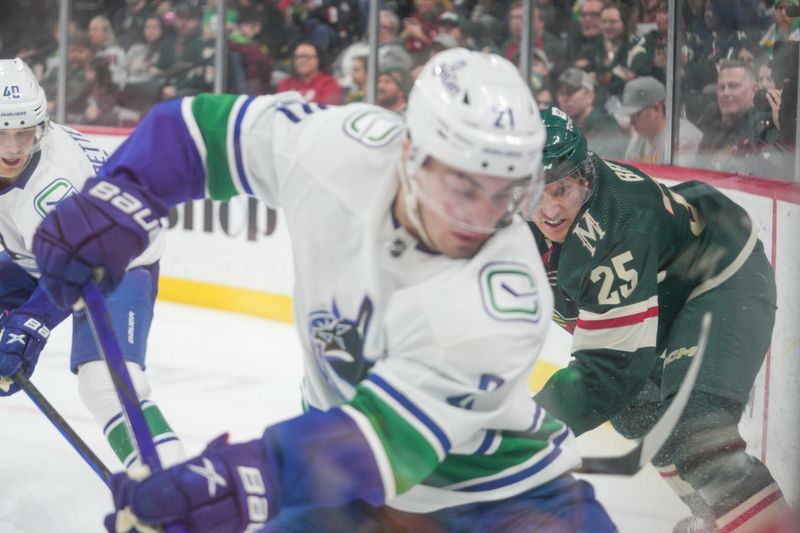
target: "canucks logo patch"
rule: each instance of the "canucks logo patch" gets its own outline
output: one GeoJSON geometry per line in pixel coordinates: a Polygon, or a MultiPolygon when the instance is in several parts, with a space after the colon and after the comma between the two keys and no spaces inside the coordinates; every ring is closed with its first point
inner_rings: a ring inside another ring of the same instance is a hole
{"type": "Polygon", "coordinates": [[[47,186],[40,192],[36,196],[34,200],[34,207],[38,214],[43,218],[52,210],[64,199],[71,195],[77,195],[78,191],[66,178],[58,178],[47,186]]]}
{"type": "Polygon", "coordinates": [[[493,318],[504,321],[515,321],[519,320],[538,323],[541,312],[540,300],[533,273],[527,265],[515,262],[493,262],[488,264],[481,270],[480,277],[481,291],[484,307],[493,318]]]}
{"type": "Polygon", "coordinates": [[[370,147],[381,147],[389,144],[399,136],[405,134],[405,125],[401,118],[386,111],[374,109],[360,109],[347,117],[344,126],[344,130],[347,135],[360,143],[370,147]]]}

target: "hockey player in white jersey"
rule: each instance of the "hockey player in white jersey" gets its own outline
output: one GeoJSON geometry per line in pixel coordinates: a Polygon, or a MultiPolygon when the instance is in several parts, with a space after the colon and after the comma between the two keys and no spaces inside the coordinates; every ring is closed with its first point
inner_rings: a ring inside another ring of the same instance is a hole
{"type": "Polygon", "coordinates": [[[579,461],[572,431],[531,402],[527,381],[546,334],[554,301],[531,234],[515,212],[543,186],[537,172],[544,138],[543,126],[530,92],[513,65],[499,56],[456,49],[437,54],[426,66],[411,92],[406,124],[396,115],[365,103],[330,108],[307,102],[294,92],[268,96],[204,95],[158,104],[81,193],[64,201],[47,217],[34,238],[34,249],[47,291],[62,305],[72,304],[96,267],[103,267],[111,287],[153,236],[151,212],[163,217],[169,205],[204,196],[224,200],[238,194],[251,194],[284,211],[293,245],[296,282],[292,309],[305,352],[304,414],[267,427],[261,439],[235,445],[219,437],[198,457],[137,482],[121,473],[111,481],[116,512],[105,520],[110,531],[180,520],[191,531],[614,531],[613,525],[588,484],[569,475],[579,461]],[[62,230],[86,220],[78,230],[62,230]]]}
{"type": "MultiPolygon", "coordinates": [[[[27,65],[19,59],[0,61],[0,245],[0,311],[3,330],[0,339],[0,397],[19,391],[11,376],[20,370],[30,378],[51,331],[69,315],[68,309],[55,306],[38,283],[39,275],[31,249],[34,231],[46,215],[62,200],[77,193],[89,177],[94,176],[108,156],[76,130],[49,122],[45,94],[27,65]]],[[[146,345],[158,280],[158,261],[163,249],[163,237],[157,239],[132,262],[120,284],[107,299],[115,326],[127,334],[123,350],[142,399],[148,399],[149,388],[143,372],[146,345]]],[[[79,393],[84,403],[101,425],[112,448],[124,465],[130,466],[136,457],[125,428],[111,380],[96,348],[86,318],[75,315],[73,319],[73,331],[70,369],[78,375],[79,393]]],[[[175,462],[184,458],[182,446],[169,427],[155,404],[148,401],[143,407],[159,444],[159,452],[166,462],[175,462]]]]}

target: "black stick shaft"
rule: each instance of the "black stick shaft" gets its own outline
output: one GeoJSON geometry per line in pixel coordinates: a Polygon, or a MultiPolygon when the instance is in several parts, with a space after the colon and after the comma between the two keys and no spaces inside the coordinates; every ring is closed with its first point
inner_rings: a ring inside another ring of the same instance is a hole
{"type": "Polygon", "coordinates": [[[22,372],[19,371],[11,377],[28,396],[37,407],[100,478],[107,486],[112,473],[50,403],[22,372]]]}

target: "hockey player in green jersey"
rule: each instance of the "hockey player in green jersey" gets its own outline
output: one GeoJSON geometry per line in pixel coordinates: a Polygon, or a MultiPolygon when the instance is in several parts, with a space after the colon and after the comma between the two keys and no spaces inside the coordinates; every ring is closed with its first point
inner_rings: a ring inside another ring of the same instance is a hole
{"type": "Polygon", "coordinates": [[[683,417],[653,462],[665,480],[691,509],[693,516],[676,525],[676,531],[783,531],[788,511],[782,494],[766,466],[748,454],[737,427],[756,375],[768,349],[775,316],[776,289],[774,275],[752,223],[745,210],[709,185],[691,180],[668,189],[634,167],[605,160],[590,152],[579,128],[559,109],[552,107],[542,113],[547,131],[543,162],[547,185],[542,199],[531,214],[531,225],[555,294],[554,320],[573,335],[570,365],[556,372],[535,396],[536,402],[572,427],[578,435],[610,420],[618,432],[631,439],[643,435],[659,418],[674,396],[696,352],[702,314],[712,312],[714,319],[706,357],[683,417]]]}

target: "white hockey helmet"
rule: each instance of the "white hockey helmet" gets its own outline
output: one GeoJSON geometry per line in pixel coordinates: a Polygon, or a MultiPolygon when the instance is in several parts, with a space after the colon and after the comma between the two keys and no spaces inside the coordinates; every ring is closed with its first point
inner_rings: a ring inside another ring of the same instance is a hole
{"type": "Polygon", "coordinates": [[[483,175],[519,182],[522,188],[514,193],[505,215],[495,227],[475,227],[462,220],[455,221],[467,228],[489,233],[506,224],[525,198],[526,205],[534,203],[543,186],[539,173],[545,136],[545,129],[530,90],[513,64],[498,55],[456,48],[437,53],[424,67],[410,93],[406,117],[412,148],[402,172],[407,191],[407,206],[413,222],[425,240],[425,233],[419,219],[417,199],[442,213],[415,178],[429,156],[466,174],[483,175]]]}
{"type": "Polygon", "coordinates": [[[545,136],[545,131],[533,97],[517,69],[512,63],[498,55],[455,48],[438,53],[427,63],[415,83],[410,94],[406,118],[412,142],[417,152],[414,156],[421,165],[425,157],[430,156],[466,172],[484,174],[515,179],[535,175],[539,168],[545,136]]]}
{"type": "Polygon", "coordinates": [[[47,101],[45,93],[28,65],[19,58],[0,60],[0,136],[3,130],[17,130],[35,128],[35,140],[31,153],[38,150],[49,125],[49,118],[47,110],[47,101]]]}

